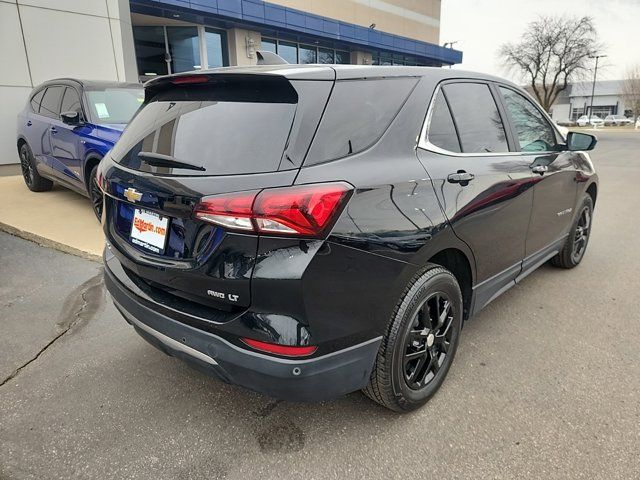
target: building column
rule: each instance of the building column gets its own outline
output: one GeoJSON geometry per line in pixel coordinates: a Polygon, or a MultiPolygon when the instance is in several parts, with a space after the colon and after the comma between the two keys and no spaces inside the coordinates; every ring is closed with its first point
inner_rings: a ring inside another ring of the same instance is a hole
{"type": "Polygon", "coordinates": [[[350,63],[356,65],[372,65],[372,54],[367,52],[361,51],[352,51],[350,55],[350,63]]]}
{"type": "Polygon", "coordinates": [[[261,40],[261,34],[258,32],[237,28],[227,29],[227,36],[229,55],[229,66],[239,66],[256,65],[257,61],[256,50],[260,50],[261,40]]]}

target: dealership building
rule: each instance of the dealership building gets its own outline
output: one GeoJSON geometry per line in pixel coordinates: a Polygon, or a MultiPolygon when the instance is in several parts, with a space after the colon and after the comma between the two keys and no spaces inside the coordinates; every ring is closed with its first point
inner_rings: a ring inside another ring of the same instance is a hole
{"type": "Polygon", "coordinates": [[[0,0],[0,59],[3,66],[0,83],[0,164],[18,163],[15,139],[16,115],[24,106],[33,87],[49,79],[61,77],[138,82],[160,75],[224,66],[256,64],[256,50],[273,51],[291,63],[446,66],[462,62],[462,52],[439,46],[440,0],[73,0],[0,0]]]}

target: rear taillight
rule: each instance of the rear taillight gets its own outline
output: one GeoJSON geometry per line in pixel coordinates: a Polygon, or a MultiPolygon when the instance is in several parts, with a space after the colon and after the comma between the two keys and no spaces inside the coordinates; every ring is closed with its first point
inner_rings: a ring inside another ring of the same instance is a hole
{"type": "Polygon", "coordinates": [[[289,346],[264,342],[247,338],[241,338],[242,341],[249,346],[257,350],[277,355],[293,357],[299,357],[311,355],[317,350],[317,346],[289,346]]]}
{"type": "Polygon", "coordinates": [[[196,218],[232,229],[269,234],[280,234],[298,236],[320,236],[331,227],[347,201],[352,189],[347,183],[337,183],[304,185],[281,188],[266,189],[259,192],[246,192],[206,197],[195,207],[194,214],[196,218]]]}

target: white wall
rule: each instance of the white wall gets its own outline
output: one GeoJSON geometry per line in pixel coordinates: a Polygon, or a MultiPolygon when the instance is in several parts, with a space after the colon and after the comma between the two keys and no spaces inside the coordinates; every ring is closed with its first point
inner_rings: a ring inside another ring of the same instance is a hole
{"type": "Polygon", "coordinates": [[[24,106],[33,87],[47,80],[58,77],[127,81],[138,81],[128,0],[0,0],[0,106],[0,165],[19,162],[16,146],[16,115],[24,106]]]}

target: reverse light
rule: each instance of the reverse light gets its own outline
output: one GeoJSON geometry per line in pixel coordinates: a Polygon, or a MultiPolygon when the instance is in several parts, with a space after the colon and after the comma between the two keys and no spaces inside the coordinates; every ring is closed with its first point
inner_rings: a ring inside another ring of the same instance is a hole
{"type": "Polygon", "coordinates": [[[249,346],[257,350],[269,353],[283,356],[296,357],[308,356],[312,354],[317,350],[317,346],[289,346],[270,343],[247,338],[241,338],[242,341],[249,346]]]}
{"type": "Polygon", "coordinates": [[[320,236],[328,230],[342,210],[352,190],[351,186],[342,182],[335,183],[303,185],[290,187],[266,189],[259,192],[244,192],[236,194],[220,195],[203,198],[193,211],[196,218],[232,229],[269,234],[316,237],[320,236]]]}

